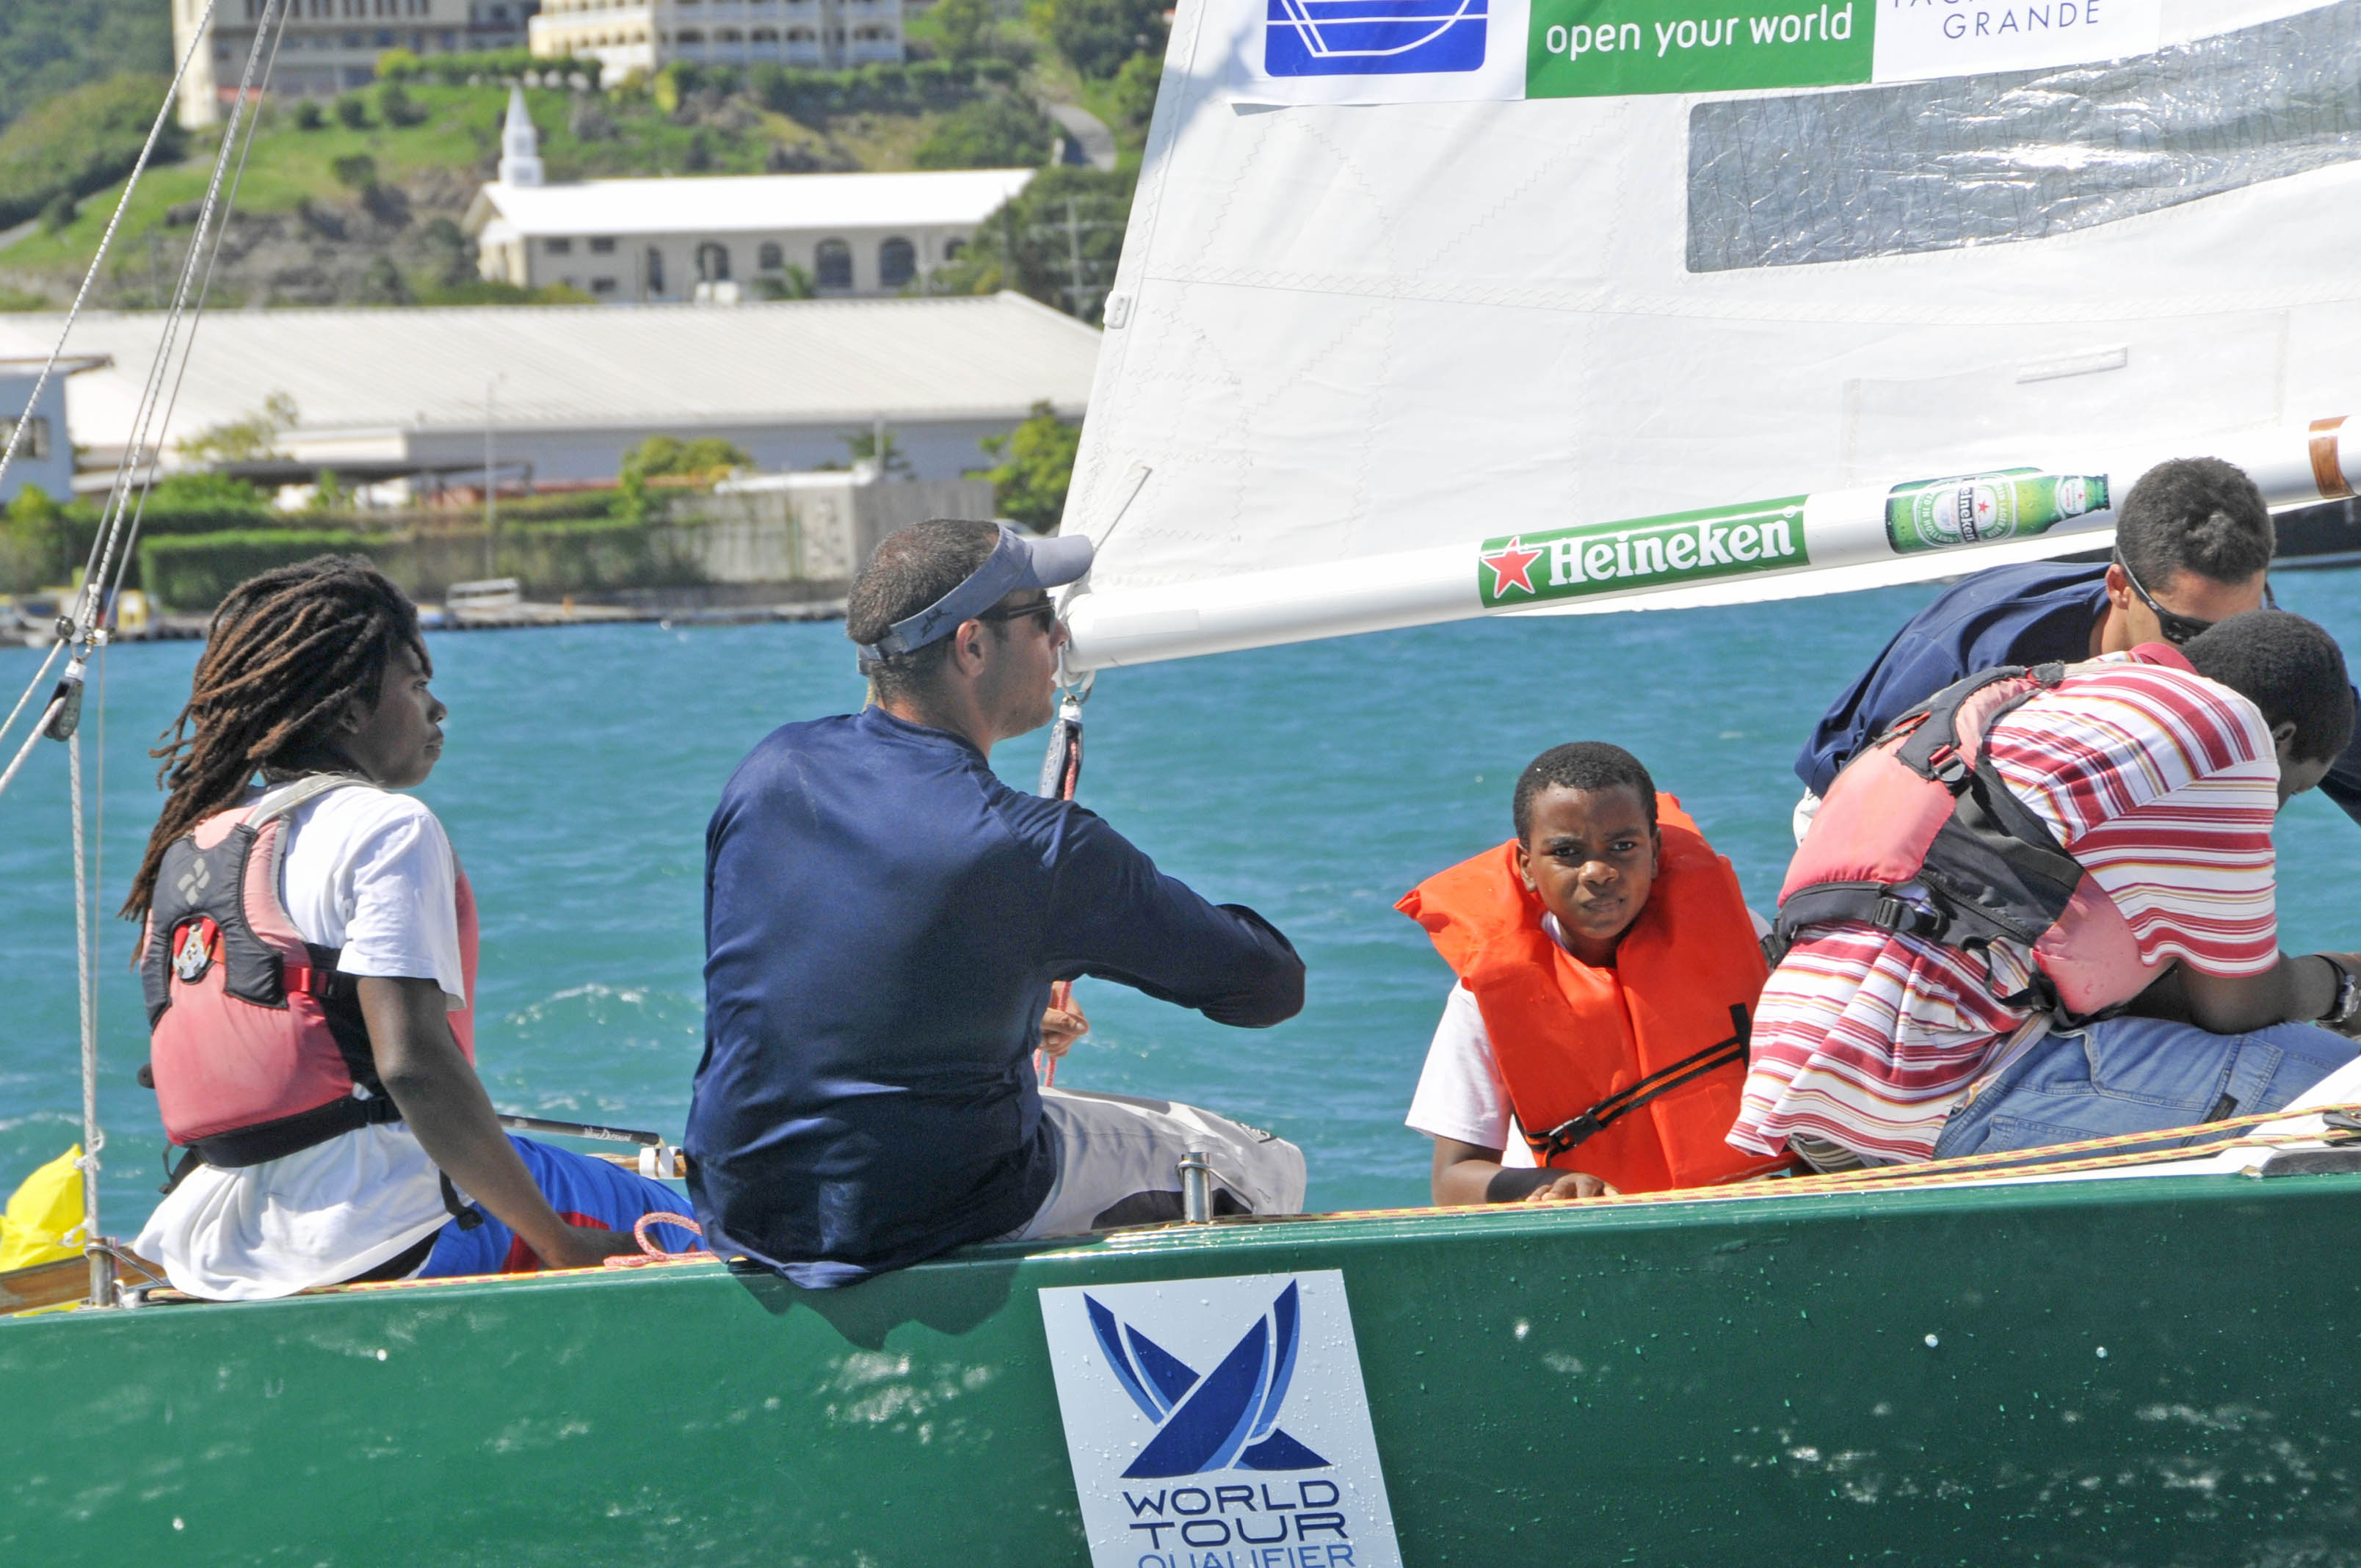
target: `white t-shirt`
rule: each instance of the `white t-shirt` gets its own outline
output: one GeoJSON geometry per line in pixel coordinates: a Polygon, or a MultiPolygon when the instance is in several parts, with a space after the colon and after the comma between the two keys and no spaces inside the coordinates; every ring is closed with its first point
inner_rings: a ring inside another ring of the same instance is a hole
{"type": "MultiPolygon", "coordinates": [[[[404,1124],[368,1125],[277,1160],[230,1170],[200,1165],[159,1205],[133,1248],[162,1265],[174,1288],[211,1299],[264,1299],[350,1278],[404,1251],[447,1221],[439,1172],[404,1124]]],[[[433,978],[455,1009],[466,1004],[456,905],[456,860],[441,824],[423,803],[410,796],[358,785],[335,789],[300,806],[288,817],[280,893],[297,931],[313,945],[341,948],[340,972],[383,978],[433,978]]]]}
{"type": "MultiPolygon", "coordinates": [[[[1427,1135],[1502,1151],[1503,1168],[1532,1168],[1537,1164],[1516,1122],[1510,1097],[1473,992],[1460,981],[1448,994],[1405,1124],[1427,1135]]],[[[1565,939],[1554,916],[1543,915],[1543,929],[1563,947],[1565,939]]],[[[1771,924],[1749,909],[1758,938],[1770,935],[1771,924]]]]}

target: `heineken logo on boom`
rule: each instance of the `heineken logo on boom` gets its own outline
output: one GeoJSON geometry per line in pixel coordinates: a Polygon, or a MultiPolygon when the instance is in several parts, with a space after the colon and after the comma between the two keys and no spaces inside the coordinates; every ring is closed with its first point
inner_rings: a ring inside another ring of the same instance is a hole
{"type": "Polygon", "coordinates": [[[1809,565],[1803,530],[1804,497],[1623,521],[1521,534],[1488,541],[1477,551],[1477,574],[1480,600],[1487,609],[1508,609],[1549,600],[1672,586],[1759,572],[1793,569],[1809,565]]]}

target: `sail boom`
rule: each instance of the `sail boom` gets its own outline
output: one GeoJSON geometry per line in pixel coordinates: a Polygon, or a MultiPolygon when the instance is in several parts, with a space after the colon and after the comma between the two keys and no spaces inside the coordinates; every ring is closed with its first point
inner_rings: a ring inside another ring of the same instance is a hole
{"type": "MultiPolygon", "coordinates": [[[[2123,453],[2080,474],[2024,469],[1849,489],[1576,528],[1532,530],[1496,539],[1161,585],[1079,592],[1065,602],[1069,671],[1081,672],[1493,615],[1520,616],[1732,605],[1912,583],[2104,546],[2114,538],[2113,499],[2168,452],[2123,453]],[[1978,542],[1975,520],[1993,530],[1996,515],[2004,532],[1978,542]],[[1964,538],[1940,532],[1945,523],[1966,526],[1964,538]]],[[[2253,477],[2274,510],[2350,497],[2361,477],[2361,444],[2341,444],[2342,418],[2205,444],[2253,477]]]]}

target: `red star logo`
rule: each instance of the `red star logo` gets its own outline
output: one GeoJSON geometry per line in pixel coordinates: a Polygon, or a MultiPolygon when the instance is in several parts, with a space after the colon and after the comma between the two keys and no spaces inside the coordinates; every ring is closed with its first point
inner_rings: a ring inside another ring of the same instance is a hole
{"type": "Polygon", "coordinates": [[[1543,550],[1523,548],[1519,537],[1511,537],[1500,549],[1484,554],[1478,558],[1493,572],[1495,579],[1492,596],[1496,599],[1503,596],[1511,586],[1530,595],[1536,593],[1529,576],[1530,566],[1542,557],[1543,550]]]}

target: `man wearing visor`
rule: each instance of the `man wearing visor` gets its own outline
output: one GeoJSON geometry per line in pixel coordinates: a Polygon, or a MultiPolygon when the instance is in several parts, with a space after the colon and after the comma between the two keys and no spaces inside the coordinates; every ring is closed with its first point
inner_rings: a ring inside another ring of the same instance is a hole
{"type": "MultiPolygon", "coordinates": [[[[2073,663],[2158,641],[2180,646],[2218,621],[2269,603],[2267,574],[2276,532],[2261,493],[2243,471],[2217,458],[2188,458],[2164,462],[2138,479],[2118,510],[2114,558],[2105,565],[2044,562],[2000,566],[1968,575],[1912,619],[1822,718],[1795,766],[1806,789],[1794,818],[1798,842],[1825,793],[1841,767],[1902,714],[1971,673],[2002,665],[2073,663]]],[[[2349,815],[2361,823],[2361,738],[2335,760],[2320,788],[2349,815]]]]}
{"type": "Polygon", "coordinates": [[[1009,788],[987,765],[992,746],[1050,721],[1063,629],[1047,590],[1079,579],[1093,555],[1087,538],[1035,539],[994,523],[934,520],[887,538],[852,585],[846,620],[873,697],[862,712],[784,726],[755,747],[726,785],[707,841],[708,1030],[686,1130],[691,1190],[708,1246],[757,1260],[807,1288],[840,1287],[977,1240],[1049,1236],[1180,1217],[1179,1161],[1192,1148],[1210,1157],[1215,1212],[1297,1212],[1306,1185],[1301,1153],[1285,1141],[1187,1105],[1038,1088],[1031,1063],[1047,1025],[1055,1049],[1085,1026],[1078,1014],[1048,1011],[1052,982],[1093,974],[1240,1027],[1269,1027],[1301,1009],[1304,967],[1285,937],[1249,908],[1208,904],[1086,809],[1009,788]]]}

